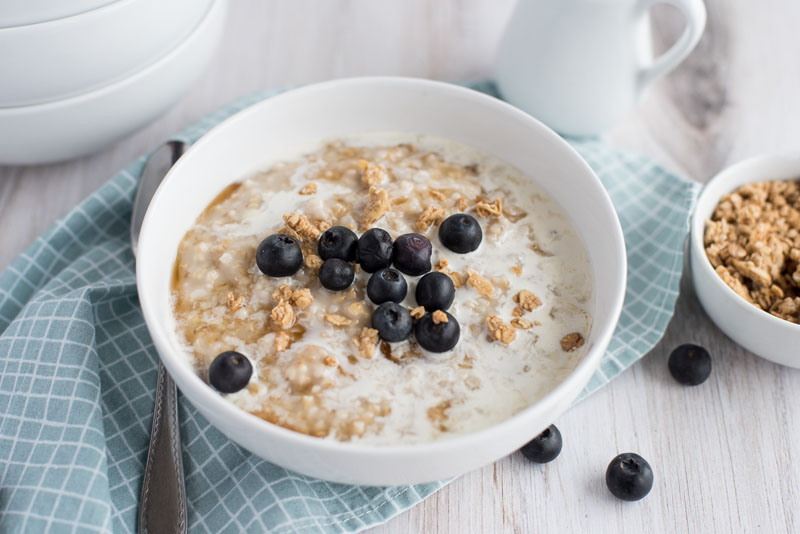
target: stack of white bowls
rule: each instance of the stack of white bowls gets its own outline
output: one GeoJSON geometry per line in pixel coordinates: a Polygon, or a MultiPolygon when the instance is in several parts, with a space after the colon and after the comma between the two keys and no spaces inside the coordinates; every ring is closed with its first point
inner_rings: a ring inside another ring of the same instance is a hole
{"type": "Polygon", "coordinates": [[[135,131],[163,113],[185,93],[199,77],[212,55],[222,33],[226,7],[225,0],[0,0],[0,164],[34,164],[64,160],[93,152],[135,131]]]}

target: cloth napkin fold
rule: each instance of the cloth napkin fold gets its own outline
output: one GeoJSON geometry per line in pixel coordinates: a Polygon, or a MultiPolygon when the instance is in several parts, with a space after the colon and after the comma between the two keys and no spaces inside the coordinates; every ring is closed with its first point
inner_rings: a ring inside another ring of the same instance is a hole
{"type": "MultiPolygon", "coordinates": [[[[130,164],[42,235],[0,276],[0,532],[134,532],[141,483],[150,431],[156,378],[156,353],[142,318],[136,294],[133,257],[128,239],[132,200],[145,157],[130,164]]],[[[276,534],[353,532],[380,523],[417,503],[447,483],[440,482],[403,487],[361,487],[329,483],[294,473],[255,457],[226,438],[181,397],[180,412],[190,533],[269,532],[276,534]]],[[[677,296],[689,215],[700,186],[674,176],[647,159],[617,149],[598,139],[570,141],[602,179],[617,209],[625,235],[629,266],[627,293],[621,319],[603,361],[581,397],[597,390],[649,351],[661,337],[672,314],[677,296]]],[[[230,115],[279,91],[269,91],[245,97],[207,116],[180,133],[176,138],[191,142],[230,115]]],[[[470,86],[496,96],[491,82],[480,82],[470,86]]]]}

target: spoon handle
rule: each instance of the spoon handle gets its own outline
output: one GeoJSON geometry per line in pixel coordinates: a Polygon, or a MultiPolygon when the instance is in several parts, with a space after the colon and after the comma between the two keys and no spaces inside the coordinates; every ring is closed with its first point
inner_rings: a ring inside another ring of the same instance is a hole
{"type": "Polygon", "coordinates": [[[159,362],[154,414],[149,448],[142,489],[138,521],[138,534],[185,534],[187,530],[187,509],[182,462],[176,387],[162,363],[159,362]]]}

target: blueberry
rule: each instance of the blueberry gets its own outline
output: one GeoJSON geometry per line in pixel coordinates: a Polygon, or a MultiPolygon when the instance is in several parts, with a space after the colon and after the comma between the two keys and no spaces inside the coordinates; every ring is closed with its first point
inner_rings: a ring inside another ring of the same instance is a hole
{"type": "Polygon", "coordinates": [[[332,258],[324,261],[319,271],[319,280],[324,288],[334,291],[340,291],[346,289],[353,283],[355,274],[353,266],[349,263],[343,260],[336,258],[332,258]]]}
{"type": "Polygon", "coordinates": [[[280,277],[291,276],[299,270],[303,262],[303,254],[297,241],[291,237],[281,234],[273,234],[264,239],[258,246],[256,254],[256,262],[259,269],[262,273],[274,277],[280,277]]]}
{"type": "Polygon", "coordinates": [[[422,318],[418,322],[415,329],[415,336],[417,341],[421,347],[428,351],[437,353],[449,351],[457,344],[460,334],[460,327],[456,319],[449,312],[444,312],[448,318],[447,322],[435,323],[431,314],[427,314],[422,318]]]}
{"type": "Polygon", "coordinates": [[[475,218],[467,214],[460,213],[452,215],[444,220],[440,225],[438,233],[440,241],[445,247],[454,252],[463,254],[471,252],[477,249],[481,242],[482,238],[482,231],[479,223],[475,218]]]}
{"type": "Polygon", "coordinates": [[[324,231],[320,237],[318,243],[318,254],[324,260],[335,258],[343,260],[347,262],[354,262],[356,259],[358,238],[354,232],[343,226],[334,226],[324,231]]]}
{"type": "Polygon", "coordinates": [[[452,305],[455,294],[455,288],[452,279],[446,274],[438,272],[430,272],[422,277],[417,284],[415,292],[415,296],[417,304],[425,307],[426,311],[431,312],[438,310],[446,310],[452,305]]]}
{"type": "Polygon", "coordinates": [[[411,332],[413,324],[409,311],[405,307],[393,302],[385,302],[379,306],[374,312],[372,318],[372,327],[377,330],[381,339],[390,342],[397,342],[402,341],[408,338],[411,332]]]}
{"type": "Polygon", "coordinates": [[[613,495],[625,501],[636,501],[645,497],[650,491],[653,485],[653,472],[647,461],[637,454],[633,453],[624,453],[615,457],[608,466],[606,473],[606,484],[613,495]]]}
{"type": "Polygon", "coordinates": [[[378,305],[389,301],[397,303],[401,302],[405,297],[407,293],[407,282],[400,272],[392,268],[384,268],[374,273],[370,278],[367,285],[367,295],[372,302],[378,305]]]}
{"type": "Polygon", "coordinates": [[[379,228],[373,228],[366,231],[358,240],[357,247],[358,260],[362,268],[365,272],[372,273],[380,269],[390,266],[392,261],[393,243],[390,234],[384,230],[379,228]]]}
{"type": "Polygon", "coordinates": [[[431,270],[431,264],[430,260],[432,249],[430,241],[424,236],[414,233],[401,235],[395,240],[393,254],[393,262],[395,267],[403,273],[410,276],[419,276],[431,270]]]}
{"type": "Polygon", "coordinates": [[[551,425],[519,450],[529,460],[536,463],[547,463],[553,460],[560,454],[562,447],[562,437],[560,432],[555,425],[551,425]]]}
{"type": "Polygon", "coordinates": [[[211,364],[208,371],[208,376],[210,384],[219,391],[225,393],[234,393],[246,387],[251,377],[253,369],[251,364],[247,357],[235,351],[227,351],[218,355],[211,364]]]}
{"type": "Polygon", "coordinates": [[[673,350],[668,361],[668,368],[675,380],[684,385],[698,385],[706,381],[710,375],[712,368],[712,363],[710,354],[706,349],[700,346],[691,344],[684,344],[673,350]]]}

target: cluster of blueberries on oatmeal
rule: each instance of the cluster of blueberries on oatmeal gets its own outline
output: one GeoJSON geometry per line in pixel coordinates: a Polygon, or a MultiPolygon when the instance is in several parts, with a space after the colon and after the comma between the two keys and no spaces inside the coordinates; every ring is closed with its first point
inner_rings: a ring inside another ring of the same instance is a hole
{"type": "MultiPolygon", "coordinates": [[[[318,274],[321,285],[331,291],[343,291],[351,286],[355,278],[355,262],[364,271],[371,274],[367,284],[367,296],[377,307],[372,314],[370,335],[375,334],[382,340],[389,343],[405,341],[413,334],[420,347],[434,353],[450,351],[459,340],[460,327],[456,318],[447,311],[455,298],[455,286],[450,276],[441,272],[431,272],[432,245],[428,238],[418,233],[403,234],[393,241],[389,233],[382,228],[370,228],[359,237],[346,226],[334,226],[324,231],[318,241],[317,250],[321,263],[318,274]],[[416,307],[410,310],[400,304],[406,297],[409,287],[404,275],[420,277],[415,290],[416,307]]],[[[272,277],[286,277],[294,275],[304,264],[303,252],[297,240],[286,234],[272,234],[264,239],[257,248],[255,260],[260,272],[272,277]]],[[[246,387],[252,375],[252,365],[245,356],[235,351],[225,351],[215,358],[209,369],[209,382],[222,393],[234,393],[246,387]]],[[[438,234],[440,242],[452,252],[463,254],[476,251],[483,237],[480,223],[469,214],[457,213],[445,219],[439,226],[438,234]]]]}

